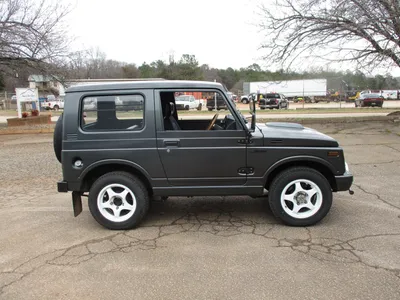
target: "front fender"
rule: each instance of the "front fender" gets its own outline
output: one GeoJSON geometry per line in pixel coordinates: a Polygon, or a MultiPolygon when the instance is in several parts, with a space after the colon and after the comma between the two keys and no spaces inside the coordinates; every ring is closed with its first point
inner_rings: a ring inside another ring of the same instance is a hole
{"type": "Polygon", "coordinates": [[[267,182],[269,175],[275,171],[278,168],[284,165],[293,163],[298,162],[304,163],[305,166],[307,162],[311,162],[316,163],[322,165],[327,168],[331,171],[333,175],[337,174],[337,171],[333,165],[329,162],[321,158],[314,156],[306,156],[302,155],[300,156],[295,156],[284,158],[276,162],[264,173],[263,180],[264,184],[267,182]]]}

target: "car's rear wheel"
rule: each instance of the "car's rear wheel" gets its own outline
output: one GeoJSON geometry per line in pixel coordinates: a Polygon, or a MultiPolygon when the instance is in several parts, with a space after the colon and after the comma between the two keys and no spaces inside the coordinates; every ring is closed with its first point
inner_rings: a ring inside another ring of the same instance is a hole
{"type": "Polygon", "coordinates": [[[53,108],[54,111],[58,111],[59,110],[59,106],[57,105],[56,104],[53,108]]]}
{"type": "Polygon", "coordinates": [[[117,230],[131,229],[139,225],[149,209],[149,195],[143,183],[137,177],[125,172],[111,172],[102,176],[94,182],[89,192],[89,208],[92,215],[97,222],[108,229],[117,230]]]}
{"type": "Polygon", "coordinates": [[[190,109],[188,105],[186,105],[185,108],[185,110],[189,110],[190,109]]]}
{"type": "Polygon", "coordinates": [[[269,204],[274,216],[278,218],[288,225],[293,226],[308,226],[316,224],[324,218],[330,210],[332,203],[332,193],[330,185],[327,179],[319,172],[314,169],[303,167],[294,167],[286,170],[279,174],[273,181],[269,189],[269,204]]]}
{"type": "Polygon", "coordinates": [[[202,109],[202,103],[200,103],[197,108],[198,111],[201,111],[202,109]]]}
{"type": "Polygon", "coordinates": [[[242,99],[241,103],[242,102],[244,104],[248,104],[249,103],[248,99],[242,99]]]}

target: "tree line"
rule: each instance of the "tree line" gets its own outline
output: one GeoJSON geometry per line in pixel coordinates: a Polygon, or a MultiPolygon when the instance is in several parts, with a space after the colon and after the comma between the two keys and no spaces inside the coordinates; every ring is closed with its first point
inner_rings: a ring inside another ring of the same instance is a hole
{"type": "Polygon", "coordinates": [[[50,0],[0,0],[0,90],[13,91],[15,87],[27,85],[28,75],[35,74],[55,76],[61,81],[70,79],[129,78],[154,78],[215,81],[223,83],[232,92],[240,94],[244,82],[328,78],[328,90],[399,89],[399,81],[388,73],[384,75],[368,76],[360,70],[372,71],[375,66],[392,65],[400,66],[400,2],[387,0],[345,1],[305,0],[276,0],[276,6],[265,6],[261,11],[265,17],[261,27],[265,31],[266,40],[263,48],[268,51],[265,59],[266,63],[281,64],[282,70],[272,71],[255,64],[237,69],[232,68],[222,69],[199,63],[193,54],[184,54],[178,60],[171,56],[168,61],[157,60],[139,65],[108,59],[100,49],[91,49],[80,51],[71,51],[65,18],[72,9],[50,0]],[[323,56],[336,58],[343,63],[355,62],[354,70],[338,71],[314,67],[303,71],[291,71],[290,65],[303,54],[310,58],[317,54],[321,57],[322,50],[327,51],[323,56]],[[286,14],[274,14],[284,9],[286,14]],[[362,45],[355,49],[354,45],[362,45]]]}

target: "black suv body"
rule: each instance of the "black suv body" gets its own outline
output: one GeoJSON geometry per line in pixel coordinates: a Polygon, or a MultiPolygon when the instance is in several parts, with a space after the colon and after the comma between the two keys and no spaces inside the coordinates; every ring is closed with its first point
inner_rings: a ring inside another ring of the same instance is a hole
{"type": "Polygon", "coordinates": [[[64,113],[58,120],[54,134],[54,148],[57,157],[62,164],[62,179],[58,184],[58,192],[72,191],[73,206],[76,217],[82,210],[81,196],[88,196],[90,210],[94,218],[105,227],[112,229],[128,229],[138,225],[147,212],[150,200],[155,196],[246,195],[255,197],[268,195],[269,204],[274,215],[288,225],[305,226],[317,223],[328,213],[332,202],[332,192],[350,190],[353,178],[345,162],[343,150],[333,138],[299,124],[283,123],[256,124],[255,119],[255,101],[250,102],[253,116],[250,124],[228,99],[225,89],[219,83],[183,81],[144,81],[70,87],[66,92],[64,113]],[[211,119],[179,119],[174,106],[174,94],[175,90],[215,92],[219,94],[231,112],[220,120],[217,114],[211,119]],[[118,110],[121,101],[134,111],[118,110]]]}

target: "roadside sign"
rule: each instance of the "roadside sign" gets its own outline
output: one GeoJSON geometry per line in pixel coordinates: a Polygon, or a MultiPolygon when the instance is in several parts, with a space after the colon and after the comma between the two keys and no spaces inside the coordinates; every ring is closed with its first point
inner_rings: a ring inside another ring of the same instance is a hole
{"type": "Polygon", "coordinates": [[[16,93],[17,101],[18,117],[21,118],[22,116],[21,107],[21,103],[30,102],[34,102],[36,103],[36,107],[40,107],[39,104],[38,90],[35,88],[17,88],[15,89],[16,93]]]}

